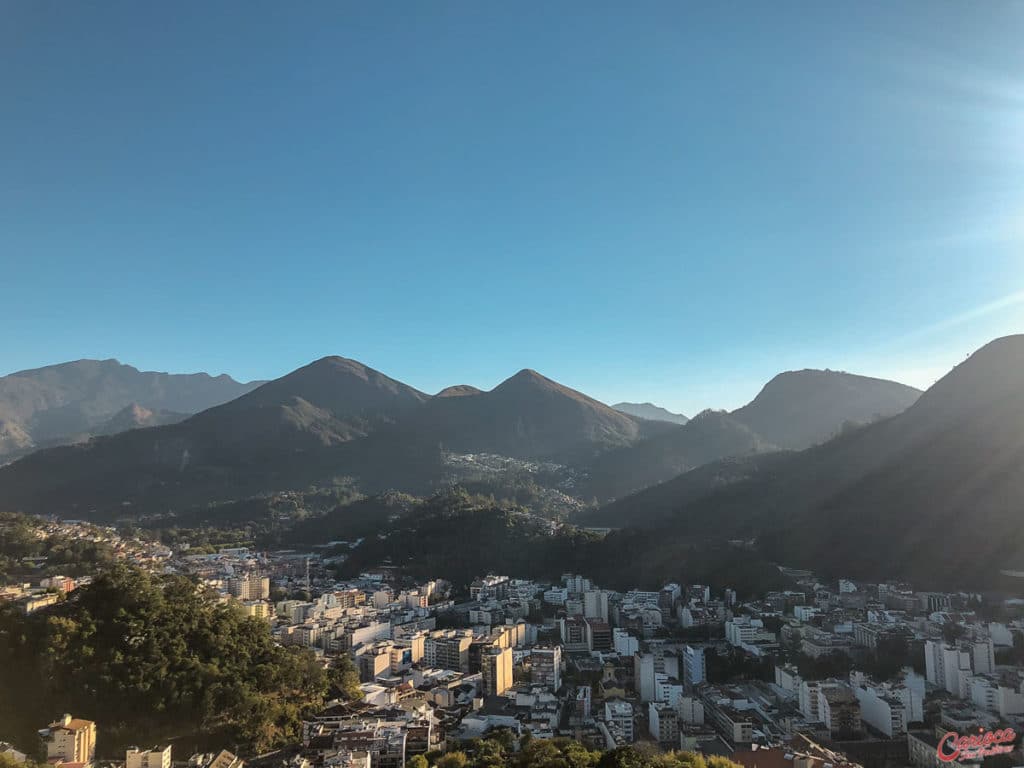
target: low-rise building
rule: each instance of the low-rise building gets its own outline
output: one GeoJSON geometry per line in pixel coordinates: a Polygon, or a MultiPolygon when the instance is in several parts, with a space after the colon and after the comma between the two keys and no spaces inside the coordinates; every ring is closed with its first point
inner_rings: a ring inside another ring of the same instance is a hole
{"type": "Polygon", "coordinates": [[[47,760],[57,758],[67,763],[91,764],[95,757],[96,733],[96,726],[94,722],[78,718],[74,718],[69,714],[64,714],[61,719],[52,723],[40,733],[46,744],[47,760]]]}

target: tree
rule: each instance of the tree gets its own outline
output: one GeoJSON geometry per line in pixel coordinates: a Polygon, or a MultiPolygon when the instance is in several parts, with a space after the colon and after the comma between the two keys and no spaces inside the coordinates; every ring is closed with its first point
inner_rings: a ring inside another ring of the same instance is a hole
{"type": "Polygon", "coordinates": [[[570,741],[561,747],[561,750],[568,768],[594,768],[597,764],[600,758],[600,752],[587,749],[582,743],[575,741],[570,741]]]}
{"type": "Polygon", "coordinates": [[[0,753],[0,768],[40,768],[40,764],[29,757],[23,763],[19,762],[9,755],[0,753]]]}
{"type": "Polygon", "coordinates": [[[453,751],[445,754],[440,757],[436,763],[436,768],[466,768],[468,761],[467,755],[461,751],[453,751]]]}
{"type": "Polygon", "coordinates": [[[418,754],[411,757],[406,764],[407,768],[430,768],[427,759],[422,755],[418,754]]]}
{"type": "Polygon", "coordinates": [[[473,750],[472,763],[473,768],[505,768],[507,760],[505,747],[498,741],[494,739],[486,739],[476,743],[473,750]]]}
{"type": "Polygon", "coordinates": [[[517,763],[522,768],[567,768],[567,763],[557,746],[551,740],[533,739],[519,753],[517,763]]]}
{"type": "Polygon", "coordinates": [[[362,699],[364,694],[361,688],[359,675],[351,658],[347,653],[341,653],[331,664],[328,677],[332,688],[338,692],[341,698],[347,701],[354,701],[362,699]]]}
{"type": "Polygon", "coordinates": [[[212,734],[258,751],[294,740],[301,732],[301,718],[323,703],[328,677],[311,652],[275,645],[264,623],[198,589],[195,583],[181,576],[157,576],[119,565],[75,592],[75,598],[26,616],[9,609],[0,610],[0,691],[0,722],[10,723],[12,731],[29,732],[57,712],[76,712],[104,724],[105,745],[112,749],[134,741],[159,742],[187,728],[198,735],[212,734]]]}
{"type": "Polygon", "coordinates": [[[630,746],[620,746],[603,754],[598,763],[598,768],[646,768],[649,764],[648,760],[643,753],[634,747],[630,746]]]}

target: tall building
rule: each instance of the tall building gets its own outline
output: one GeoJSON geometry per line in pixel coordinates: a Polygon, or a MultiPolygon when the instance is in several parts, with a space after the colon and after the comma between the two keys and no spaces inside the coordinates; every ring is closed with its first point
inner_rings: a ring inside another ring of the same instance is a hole
{"type": "Polygon", "coordinates": [[[660,745],[671,748],[679,746],[679,736],[678,713],[674,706],[667,704],[652,702],[649,705],[649,731],[651,735],[660,745]]]}
{"type": "Polygon", "coordinates": [[[677,583],[671,583],[664,586],[659,593],[658,604],[664,618],[669,618],[674,617],[676,613],[676,606],[682,597],[682,588],[677,583]]]}
{"type": "Polygon", "coordinates": [[[691,725],[704,725],[704,710],[703,705],[699,699],[695,697],[682,697],[676,704],[680,722],[691,725]]]}
{"type": "Polygon", "coordinates": [[[615,652],[624,657],[631,657],[639,651],[639,643],[637,639],[624,629],[616,628],[613,631],[613,644],[615,652]]]}
{"type": "Polygon", "coordinates": [[[248,600],[241,603],[242,608],[245,612],[247,616],[266,620],[271,618],[271,608],[270,603],[262,600],[248,600]]]}
{"type": "Polygon", "coordinates": [[[964,649],[941,642],[929,640],[925,642],[926,679],[933,684],[956,696],[964,696],[962,681],[966,681],[972,673],[972,664],[974,655],[970,649],[964,649]]]}
{"type": "Polygon", "coordinates": [[[391,656],[389,643],[382,643],[374,646],[359,655],[356,660],[361,682],[367,683],[375,680],[378,675],[384,674],[390,671],[391,656]]]}
{"type": "Polygon", "coordinates": [[[507,597],[511,582],[510,578],[506,576],[491,574],[483,578],[475,579],[470,586],[470,591],[471,599],[476,600],[480,600],[493,599],[502,600],[507,597]]]}
{"type": "Polygon", "coordinates": [[[636,653],[633,658],[634,662],[634,685],[641,701],[645,703],[655,701],[657,697],[655,684],[656,667],[654,654],[648,653],[636,653]]]}
{"type": "Polygon", "coordinates": [[[582,618],[570,617],[559,620],[561,641],[566,651],[587,651],[591,649],[587,623],[582,618]]]}
{"type": "Polygon", "coordinates": [[[228,580],[228,588],[231,595],[241,601],[262,600],[270,599],[270,578],[256,573],[248,573],[228,580]]]}
{"type": "Polygon", "coordinates": [[[482,656],[481,673],[482,671],[484,694],[492,696],[497,696],[502,694],[511,687],[513,674],[512,670],[513,664],[513,654],[510,648],[489,647],[482,656]]]}
{"type": "Polygon", "coordinates": [[[687,644],[683,649],[681,658],[683,682],[689,691],[695,686],[706,682],[706,667],[704,650],[701,648],[694,648],[687,644]]]}
{"type": "Polygon", "coordinates": [[[61,719],[50,724],[49,728],[42,732],[47,748],[47,759],[59,758],[65,762],[89,764],[95,759],[96,727],[94,722],[73,717],[66,713],[61,719]]]}
{"type": "Polygon", "coordinates": [[[614,732],[621,734],[624,743],[632,743],[634,739],[634,713],[632,705],[628,702],[620,700],[610,700],[605,703],[604,712],[604,718],[608,728],[614,732]]]}
{"type": "Polygon", "coordinates": [[[840,688],[846,685],[843,681],[834,679],[826,680],[801,681],[798,693],[799,708],[804,717],[813,722],[824,722],[824,716],[822,710],[822,703],[827,690],[840,688]]]}
{"type": "Polygon", "coordinates": [[[613,640],[612,629],[607,622],[599,619],[585,619],[587,630],[588,645],[591,650],[600,651],[611,651],[613,648],[613,640]]]}
{"type": "Polygon", "coordinates": [[[972,669],[977,674],[992,674],[995,670],[994,645],[991,637],[987,635],[973,639],[970,645],[972,656],[972,669]]]}
{"type": "Polygon", "coordinates": [[[129,748],[126,752],[126,757],[125,768],[170,768],[171,764],[171,746],[163,747],[155,747],[150,750],[141,750],[136,747],[129,748]]]}
{"type": "Polygon", "coordinates": [[[609,616],[608,593],[602,590],[591,590],[584,593],[583,600],[583,614],[586,619],[598,619],[607,623],[609,616]]]}
{"type": "Polygon", "coordinates": [[[447,631],[441,634],[427,638],[424,645],[424,656],[428,663],[439,668],[469,673],[469,649],[472,642],[472,631],[447,631]]]}
{"type": "Polygon", "coordinates": [[[860,704],[862,718],[864,722],[890,738],[898,738],[905,735],[910,718],[903,702],[891,694],[884,687],[871,685],[857,686],[854,690],[860,704]]]}
{"type": "Polygon", "coordinates": [[[591,685],[582,685],[578,687],[574,704],[574,716],[584,722],[588,721],[591,717],[592,693],[591,685]]]}
{"type": "Polygon", "coordinates": [[[861,708],[859,700],[849,685],[844,684],[833,687],[823,688],[819,696],[819,708],[821,715],[820,719],[828,729],[831,737],[847,737],[859,734],[862,730],[861,708]]]}
{"type": "Polygon", "coordinates": [[[663,673],[655,673],[655,696],[654,701],[658,703],[667,703],[676,706],[684,693],[683,685],[678,680],[663,673]]]}
{"type": "Polygon", "coordinates": [[[563,583],[570,594],[580,595],[592,589],[592,584],[590,580],[584,577],[570,574],[563,574],[563,583]]]}
{"type": "Polygon", "coordinates": [[[544,686],[555,692],[561,687],[561,646],[536,647],[531,650],[530,660],[533,682],[544,686]]]}

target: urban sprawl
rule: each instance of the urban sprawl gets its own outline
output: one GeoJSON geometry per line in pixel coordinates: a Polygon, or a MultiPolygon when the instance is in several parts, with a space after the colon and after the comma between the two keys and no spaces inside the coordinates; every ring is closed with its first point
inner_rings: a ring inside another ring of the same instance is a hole
{"type": "MultiPolygon", "coordinates": [[[[960,765],[985,759],[966,749],[965,734],[990,734],[988,745],[1020,732],[1024,724],[1024,670],[1019,652],[1024,631],[1018,600],[993,605],[976,594],[916,591],[906,583],[823,582],[807,571],[783,570],[794,585],[790,590],[742,597],[731,589],[670,582],[657,591],[610,592],[582,575],[566,574],[554,584],[489,573],[464,586],[437,580],[414,582],[385,567],[337,583],[316,552],[260,552],[234,547],[203,555],[118,535],[115,530],[71,522],[48,522],[46,533],[102,539],[123,559],[144,568],[193,576],[199,589],[212,590],[264,624],[277,643],[311,648],[324,664],[348,654],[360,679],[361,699],[333,701],[303,725],[302,740],[274,756],[291,767],[400,768],[419,755],[455,750],[468,741],[503,731],[513,741],[572,737],[593,749],[612,750],[625,744],[724,756],[747,768],[823,768],[960,765]]],[[[170,768],[173,747],[147,744],[121,755],[96,755],[96,737],[103,724],[56,712],[53,723],[39,723],[48,761],[56,768],[119,764],[131,768],[170,768]]],[[[66,598],[89,579],[56,575],[4,588],[0,596],[31,613],[66,598]]],[[[219,753],[173,756],[174,762],[198,768],[241,768],[244,759],[225,748],[219,753]]],[[[0,753],[23,762],[30,745],[1,745],[0,753]]]]}

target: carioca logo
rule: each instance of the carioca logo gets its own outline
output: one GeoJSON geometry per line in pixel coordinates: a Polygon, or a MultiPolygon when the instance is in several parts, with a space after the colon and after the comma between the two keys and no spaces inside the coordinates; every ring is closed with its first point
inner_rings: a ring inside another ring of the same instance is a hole
{"type": "Polygon", "coordinates": [[[961,735],[955,732],[947,732],[939,741],[936,752],[939,759],[944,762],[952,762],[960,760],[972,761],[995,755],[1008,753],[1012,751],[1017,735],[1011,727],[1003,730],[987,731],[980,729],[978,733],[961,735]]]}

